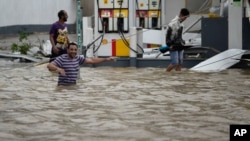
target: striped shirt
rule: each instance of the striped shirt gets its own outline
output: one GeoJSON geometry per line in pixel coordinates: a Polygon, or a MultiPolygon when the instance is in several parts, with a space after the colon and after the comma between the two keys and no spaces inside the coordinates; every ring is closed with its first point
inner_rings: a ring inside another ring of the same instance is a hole
{"type": "Polygon", "coordinates": [[[58,81],[58,85],[65,85],[76,84],[77,77],[78,75],[79,67],[85,60],[84,56],[82,55],[76,55],[76,57],[72,59],[68,57],[68,54],[63,54],[55,59],[52,63],[61,68],[64,69],[65,73],[65,76],[59,74],[58,81]]]}

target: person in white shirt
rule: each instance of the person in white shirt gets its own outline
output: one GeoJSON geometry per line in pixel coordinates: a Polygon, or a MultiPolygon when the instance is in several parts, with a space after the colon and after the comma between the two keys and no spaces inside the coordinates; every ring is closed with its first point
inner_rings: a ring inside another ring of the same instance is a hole
{"type": "Polygon", "coordinates": [[[182,47],[180,46],[184,46],[185,42],[182,38],[183,26],[184,26],[182,22],[186,20],[189,15],[189,10],[185,8],[182,8],[180,11],[179,15],[174,18],[168,25],[166,37],[166,43],[170,48],[170,54],[171,62],[166,69],[166,72],[170,72],[173,68],[174,69],[177,71],[181,71],[182,67],[183,59],[183,53],[184,51],[182,47]]]}

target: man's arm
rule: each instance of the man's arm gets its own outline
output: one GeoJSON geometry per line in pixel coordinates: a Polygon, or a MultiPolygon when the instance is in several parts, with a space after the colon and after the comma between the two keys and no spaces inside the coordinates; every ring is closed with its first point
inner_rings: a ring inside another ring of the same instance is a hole
{"type": "Polygon", "coordinates": [[[49,63],[47,66],[48,70],[51,71],[56,71],[62,75],[66,76],[65,75],[65,73],[64,69],[63,69],[52,63],[49,63]]]}
{"type": "Polygon", "coordinates": [[[172,30],[172,29],[169,25],[167,30],[166,37],[166,43],[169,47],[173,45],[173,41],[171,40],[172,30]]]}
{"type": "Polygon", "coordinates": [[[86,58],[84,62],[86,64],[96,64],[104,62],[115,62],[116,61],[116,57],[110,57],[108,58],[86,58]]]}
{"type": "Polygon", "coordinates": [[[67,40],[67,44],[71,43],[70,42],[68,35],[66,36],[67,40]]]}

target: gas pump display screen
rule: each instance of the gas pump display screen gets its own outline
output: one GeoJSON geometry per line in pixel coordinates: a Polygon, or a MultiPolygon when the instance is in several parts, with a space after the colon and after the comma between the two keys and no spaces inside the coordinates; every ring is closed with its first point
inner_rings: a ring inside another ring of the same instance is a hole
{"type": "Polygon", "coordinates": [[[154,6],[158,5],[157,4],[157,1],[153,1],[152,4],[154,6]]]}

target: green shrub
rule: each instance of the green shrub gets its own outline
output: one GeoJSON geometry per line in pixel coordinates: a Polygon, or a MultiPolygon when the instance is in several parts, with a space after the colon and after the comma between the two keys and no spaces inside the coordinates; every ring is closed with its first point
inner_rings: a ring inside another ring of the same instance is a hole
{"type": "Polygon", "coordinates": [[[20,52],[22,54],[27,54],[27,53],[31,47],[31,45],[28,41],[28,33],[24,32],[20,32],[19,35],[19,42],[21,43],[13,43],[11,46],[11,51],[14,52],[20,52]]]}

